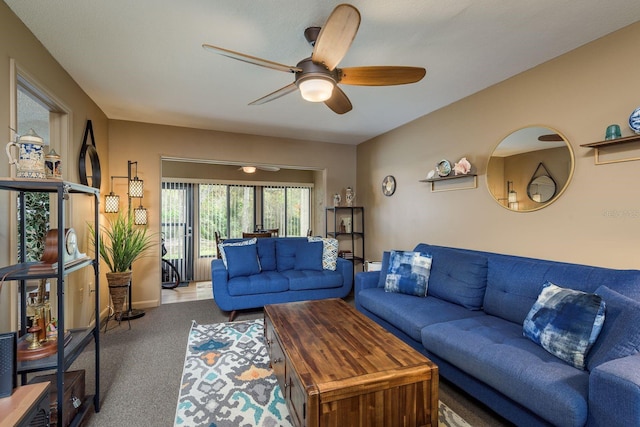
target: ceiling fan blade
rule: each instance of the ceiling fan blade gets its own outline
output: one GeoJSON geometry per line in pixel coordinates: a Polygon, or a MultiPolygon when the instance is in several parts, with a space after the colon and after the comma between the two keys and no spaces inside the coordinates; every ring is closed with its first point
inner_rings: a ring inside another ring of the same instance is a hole
{"type": "Polygon", "coordinates": [[[550,134],[546,135],[542,135],[538,137],[538,140],[543,142],[547,142],[564,141],[564,140],[560,135],[556,134],[550,134]]]}
{"type": "Polygon", "coordinates": [[[292,83],[279,89],[273,92],[250,103],[247,105],[260,105],[272,101],[288,94],[298,89],[295,83],[292,83]]]}
{"type": "Polygon", "coordinates": [[[322,28],[315,43],[313,52],[311,58],[314,63],[323,63],[329,70],[333,70],[345,55],[355,37],[359,27],[360,21],[360,12],[353,6],[345,4],[341,4],[336,7],[331,14],[322,28]]]}
{"type": "Polygon", "coordinates": [[[294,73],[303,71],[302,69],[294,66],[290,66],[245,54],[207,44],[202,44],[203,48],[224,56],[247,63],[281,71],[294,73]]]}
{"type": "Polygon", "coordinates": [[[343,114],[348,112],[352,110],[352,105],[350,101],[344,92],[336,85],[333,90],[332,96],[328,100],[323,102],[332,110],[338,114],[343,114]]]}
{"type": "Polygon", "coordinates": [[[353,67],[345,68],[340,70],[340,83],[344,84],[353,85],[380,86],[408,84],[418,82],[425,76],[426,72],[425,68],[416,67],[394,66],[365,66],[363,67],[353,67]]]}

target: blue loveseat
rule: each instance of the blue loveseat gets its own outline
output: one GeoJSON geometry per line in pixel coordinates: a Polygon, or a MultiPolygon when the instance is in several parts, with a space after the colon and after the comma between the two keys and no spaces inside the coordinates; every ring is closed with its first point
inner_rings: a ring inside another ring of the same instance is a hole
{"type": "Polygon", "coordinates": [[[385,253],[381,272],[357,273],[355,283],[355,302],[356,308],[437,363],[441,375],[516,425],[601,426],[640,426],[640,270],[617,270],[424,244],[418,244],[414,250],[432,256],[427,296],[422,297],[400,293],[385,292],[384,285],[389,256],[385,253]],[[547,280],[559,286],[599,295],[606,304],[605,319],[599,336],[587,354],[585,370],[579,369],[553,355],[523,335],[523,323],[547,280]]]}
{"type": "Polygon", "coordinates": [[[270,304],[330,298],[344,298],[351,292],[353,281],[353,267],[352,262],[337,256],[337,241],[335,253],[328,253],[322,240],[310,242],[306,237],[282,237],[278,238],[243,239],[231,239],[225,241],[223,253],[226,259],[214,259],[211,264],[213,293],[216,304],[224,311],[230,312],[229,321],[233,320],[237,310],[257,308],[270,304]]]}

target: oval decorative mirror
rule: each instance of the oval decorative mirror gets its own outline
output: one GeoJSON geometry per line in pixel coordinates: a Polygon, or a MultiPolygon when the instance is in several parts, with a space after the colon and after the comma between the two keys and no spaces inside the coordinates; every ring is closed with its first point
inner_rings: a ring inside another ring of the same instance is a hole
{"type": "Polygon", "coordinates": [[[552,128],[540,126],[530,126],[515,131],[500,141],[489,159],[487,170],[487,185],[490,193],[501,206],[512,211],[525,212],[534,211],[547,206],[559,198],[570,182],[574,168],[574,156],[570,145],[564,136],[552,128]]]}

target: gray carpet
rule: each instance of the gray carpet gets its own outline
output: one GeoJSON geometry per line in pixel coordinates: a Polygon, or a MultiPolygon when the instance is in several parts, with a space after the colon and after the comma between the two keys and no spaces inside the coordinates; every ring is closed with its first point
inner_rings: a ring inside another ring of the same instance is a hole
{"type": "MultiPolygon", "coordinates": [[[[168,304],[147,311],[144,317],[131,321],[131,331],[126,322],[114,328],[101,334],[101,412],[91,414],[85,426],[114,426],[149,427],[172,426],[175,414],[188,335],[192,319],[203,325],[228,321],[228,316],[217,307],[213,300],[168,304]]],[[[478,427],[507,425],[485,409],[476,405],[441,379],[440,399],[472,425],[478,427]]],[[[86,369],[86,390],[91,393],[94,388],[94,376],[93,369],[94,347],[91,343],[73,364],[71,369],[86,369]]],[[[237,321],[262,317],[262,310],[240,312],[237,321]]]]}

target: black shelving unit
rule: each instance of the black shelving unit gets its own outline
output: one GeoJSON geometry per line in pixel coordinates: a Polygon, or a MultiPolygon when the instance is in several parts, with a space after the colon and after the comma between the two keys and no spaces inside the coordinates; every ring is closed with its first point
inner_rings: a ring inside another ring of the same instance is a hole
{"type": "Polygon", "coordinates": [[[351,252],[351,256],[347,258],[353,262],[354,268],[354,274],[357,265],[363,266],[365,258],[365,244],[364,221],[364,207],[358,206],[339,206],[335,207],[329,207],[325,208],[325,233],[326,237],[333,237],[339,240],[340,242],[345,241],[351,252]],[[350,217],[351,221],[351,232],[340,231],[340,224],[343,217],[350,217]],[[333,222],[329,221],[332,214],[333,222]],[[333,223],[333,228],[330,227],[333,223]]]}
{"type": "MultiPolygon", "coordinates": [[[[57,280],[58,337],[56,354],[36,360],[19,361],[17,368],[22,384],[26,384],[28,373],[50,370],[56,370],[57,388],[57,407],[58,426],[62,425],[64,406],[64,390],[63,383],[64,373],[87,345],[93,340],[95,344],[95,393],[87,395],[83,402],[83,407],[70,424],[79,426],[92,406],[98,413],[100,409],[99,391],[100,387],[100,368],[99,321],[100,317],[99,288],[99,260],[95,258],[86,258],[66,266],[63,262],[59,262],[58,268],[44,269],[30,269],[35,263],[21,262],[26,259],[25,236],[26,230],[25,219],[25,194],[30,192],[55,193],[57,197],[57,230],[65,230],[65,202],[71,197],[92,196],[94,200],[94,238],[97,246],[99,242],[99,190],[89,186],[58,180],[26,180],[7,178],[0,178],[0,189],[18,192],[20,211],[19,233],[22,236],[19,249],[19,257],[20,263],[0,268],[0,276],[6,281],[19,281],[21,311],[20,340],[27,339],[27,281],[52,278],[57,280]],[[67,275],[77,270],[93,266],[95,277],[95,323],[93,327],[70,330],[71,340],[65,347],[65,297],[64,286],[67,275]]],[[[64,240],[62,232],[57,243],[58,260],[63,260],[64,240]]]]}

